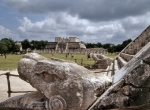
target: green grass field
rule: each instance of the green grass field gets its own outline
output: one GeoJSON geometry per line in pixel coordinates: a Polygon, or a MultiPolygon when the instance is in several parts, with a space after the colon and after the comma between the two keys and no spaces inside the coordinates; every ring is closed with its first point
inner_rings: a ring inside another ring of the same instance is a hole
{"type": "MultiPolygon", "coordinates": [[[[66,58],[66,54],[55,54],[52,56],[52,54],[40,54],[43,56],[49,59],[52,57],[62,59],[66,60],[70,60],[74,62],[75,62],[75,58],[76,59],[76,63],[80,65],[81,65],[81,59],[83,59],[83,60],[82,64],[85,65],[89,64],[90,65],[94,64],[94,60],[92,58],[87,60],[87,56],[83,54],[74,54],[74,56],[72,59],[70,55],[66,58]]],[[[21,59],[23,55],[7,54],[6,59],[4,57],[3,59],[1,55],[0,58],[0,70],[13,70],[17,68],[18,67],[18,63],[20,59],[21,59]]],[[[112,54],[107,54],[105,55],[111,58],[113,58],[117,55],[115,54],[110,55],[112,54]]]]}
{"type": "Polygon", "coordinates": [[[4,57],[3,59],[1,55],[0,58],[0,70],[13,70],[17,68],[19,60],[21,59],[22,55],[8,54],[6,56],[6,60],[4,57]]]}
{"type": "Polygon", "coordinates": [[[115,58],[116,56],[116,54],[106,54],[104,55],[110,58],[115,58]]]}

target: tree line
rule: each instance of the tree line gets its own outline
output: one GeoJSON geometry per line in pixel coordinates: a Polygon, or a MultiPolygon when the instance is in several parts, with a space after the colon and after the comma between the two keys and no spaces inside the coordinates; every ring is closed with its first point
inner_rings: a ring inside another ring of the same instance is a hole
{"type": "Polygon", "coordinates": [[[20,51],[19,48],[19,46],[14,44],[16,43],[10,38],[8,39],[9,38],[4,38],[0,40],[0,54],[3,54],[5,57],[6,59],[6,53],[8,53],[12,52],[12,53],[20,51]]]}
{"type": "Polygon", "coordinates": [[[20,50],[20,46],[15,43],[17,43],[19,42],[17,41],[12,40],[14,39],[8,38],[2,38],[0,41],[0,54],[5,56],[6,59],[6,54],[9,53],[15,53],[20,52],[21,54],[24,50],[25,54],[27,50],[28,49],[32,50],[37,49],[39,50],[40,49],[44,49],[48,42],[49,41],[42,41],[44,40],[38,41],[34,40],[30,41],[27,39],[24,40],[20,42],[19,43],[21,43],[23,51],[20,50]]]}
{"type": "Polygon", "coordinates": [[[22,47],[23,51],[24,49],[26,52],[29,47],[31,50],[37,49],[38,50],[44,49],[46,46],[48,42],[46,39],[46,41],[42,40],[41,41],[33,40],[30,42],[29,43],[28,39],[25,39],[25,40],[21,42],[22,47]]]}
{"type": "MultiPolygon", "coordinates": [[[[110,43],[103,44],[99,42],[97,43],[84,43],[87,49],[88,48],[103,48],[109,50],[107,51],[111,53],[115,52],[119,52],[129,44],[132,40],[130,39],[123,41],[122,44],[115,45],[110,43]]],[[[20,48],[19,45],[16,45],[17,41],[12,40],[14,39],[8,38],[2,38],[0,41],[0,54],[2,54],[6,55],[8,53],[15,53],[20,52],[20,48]]],[[[44,49],[48,42],[48,41],[41,40],[41,41],[34,40],[30,41],[27,39],[24,40],[20,42],[22,46],[22,48],[26,54],[27,49],[33,50],[35,49],[39,50],[44,49]]]]}
{"type": "Polygon", "coordinates": [[[120,52],[122,50],[131,42],[133,41],[130,39],[127,40],[123,41],[122,44],[115,45],[110,43],[103,44],[99,42],[97,43],[88,43],[84,44],[86,45],[86,48],[103,48],[108,50],[108,52],[112,53],[116,52],[120,52]]]}

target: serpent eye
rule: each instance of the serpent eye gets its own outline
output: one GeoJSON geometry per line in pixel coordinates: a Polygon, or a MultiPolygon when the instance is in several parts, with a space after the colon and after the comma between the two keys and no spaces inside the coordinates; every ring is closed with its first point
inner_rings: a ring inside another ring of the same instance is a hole
{"type": "Polygon", "coordinates": [[[50,74],[46,72],[43,72],[40,74],[46,82],[54,82],[59,80],[58,76],[54,74],[50,74]]]}

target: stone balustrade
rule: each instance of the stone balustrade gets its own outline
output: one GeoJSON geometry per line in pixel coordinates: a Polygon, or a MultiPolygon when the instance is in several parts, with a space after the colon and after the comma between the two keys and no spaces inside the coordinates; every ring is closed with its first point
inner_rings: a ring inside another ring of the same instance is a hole
{"type": "Polygon", "coordinates": [[[114,60],[113,67],[114,70],[118,70],[122,68],[124,66],[138,53],[150,40],[150,26],[148,26],[139,36],[128,45],[120,52],[114,60]]]}

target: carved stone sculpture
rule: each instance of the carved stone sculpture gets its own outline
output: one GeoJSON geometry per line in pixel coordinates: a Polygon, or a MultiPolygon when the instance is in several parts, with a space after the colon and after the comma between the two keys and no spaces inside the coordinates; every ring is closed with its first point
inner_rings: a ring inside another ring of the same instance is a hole
{"type": "Polygon", "coordinates": [[[3,102],[0,103],[0,106],[5,107],[29,108],[36,108],[52,110],[55,109],[66,109],[83,110],[87,109],[96,99],[98,95],[99,97],[104,91],[111,83],[111,79],[109,77],[101,75],[102,76],[97,76],[92,72],[83,67],[76,64],[77,63],[56,59],[52,59],[50,60],[38,54],[34,53],[29,53],[31,54],[25,54],[18,64],[18,71],[20,78],[27,82],[29,82],[33,87],[37,89],[37,92],[34,92],[19,96],[8,99],[3,102]]]}
{"type": "Polygon", "coordinates": [[[114,60],[111,58],[109,58],[101,54],[93,54],[92,57],[95,62],[92,66],[92,68],[101,69],[105,69],[109,66],[107,65],[111,65],[109,64],[114,60]]]}

